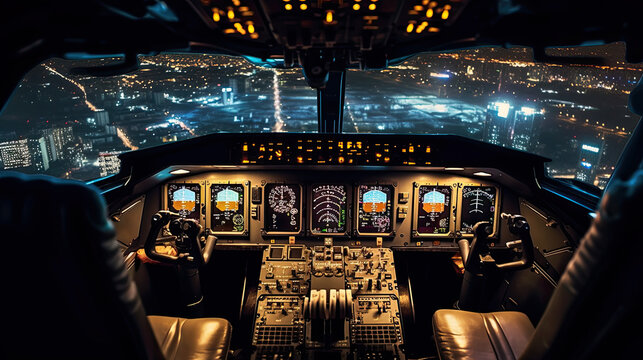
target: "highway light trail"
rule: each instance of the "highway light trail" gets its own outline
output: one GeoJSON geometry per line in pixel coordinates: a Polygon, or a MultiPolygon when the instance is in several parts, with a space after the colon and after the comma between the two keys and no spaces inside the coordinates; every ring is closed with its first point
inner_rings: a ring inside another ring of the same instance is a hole
{"type": "Polygon", "coordinates": [[[83,85],[72,79],[62,74],[56,70],[47,65],[43,64],[44,67],[52,73],[56,75],[69,82],[81,90],[84,100],[85,104],[93,111],[97,111],[100,110],[96,108],[87,98],[87,94],[85,89],[83,85]]]}
{"type": "Polygon", "coordinates": [[[282,106],[280,97],[279,80],[277,69],[273,69],[273,93],[274,103],[273,101],[274,108],[274,112],[275,124],[273,128],[273,132],[284,132],[284,122],[282,118],[281,109],[282,106]]]}
{"type": "Polygon", "coordinates": [[[176,118],[171,118],[173,119],[168,120],[168,122],[178,125],[182,129],[189,132],[192,136],[196,136],[196,135],[193,129],[189,127],[182,121],[176,118]]]}
{"type": "Polygon", "coordinates": [[[138,149],[140,148],[136,146],[132,144],[132,143],[125,133],[121,128],[117,128],[117,135],[126,147],[133,151],[138,149]]]}

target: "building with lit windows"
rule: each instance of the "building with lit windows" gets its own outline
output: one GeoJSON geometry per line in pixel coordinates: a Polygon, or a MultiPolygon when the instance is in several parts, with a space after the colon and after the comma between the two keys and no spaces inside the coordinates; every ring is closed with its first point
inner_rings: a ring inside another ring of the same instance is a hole
{"type": "Polygon", "coordinates": [[[117,156],[122,152],[104,152],[99,154],[98,161],[99,166],[100,170],[100,176],[102,177],[113,174],[118,173],[120,169],[120,160],[117,156]]]}
{"type": "Polygon", "coordinates": [[[576,179],[584,182],[593,183],[594,179],[600,160],[602,152],[602,145],[591,144],[583,143],[580,148],[579,157],[575,177],[576,179]]]}

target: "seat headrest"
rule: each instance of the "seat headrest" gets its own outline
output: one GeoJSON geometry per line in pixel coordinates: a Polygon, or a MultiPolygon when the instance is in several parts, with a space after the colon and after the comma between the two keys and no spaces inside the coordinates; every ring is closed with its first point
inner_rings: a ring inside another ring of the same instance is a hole
{"type": "Polygon", "coordinates": [[[46,176],[25,175],[11,172],[0,173],[0,234],[3,238],[4,250],[0,264],[5,282],[3,299],[8,309],[7,321],[9,337],[0,350],[8,358],[58,357],[81,358],[135,357],[147,358],[155,343],[134,283],[130,280],[123,261],[122,250],[114,238],[115,232],[106,215],[106,204],[96,189],[78,181],[61,180],[46,176]]]}

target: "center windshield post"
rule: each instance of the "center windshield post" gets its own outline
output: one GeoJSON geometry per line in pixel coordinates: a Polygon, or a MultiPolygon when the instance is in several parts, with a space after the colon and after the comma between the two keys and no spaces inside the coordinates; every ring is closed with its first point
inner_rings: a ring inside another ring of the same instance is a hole
{"type": "Polygon", "coordinates": [[[327,83],[324,88],[319,88],[317,92],[318,106],[318,124],[320,133],[341,133],[342,129],[344,102],[345,88],[346,69],[339,71],[330,71],[327,83]]]}

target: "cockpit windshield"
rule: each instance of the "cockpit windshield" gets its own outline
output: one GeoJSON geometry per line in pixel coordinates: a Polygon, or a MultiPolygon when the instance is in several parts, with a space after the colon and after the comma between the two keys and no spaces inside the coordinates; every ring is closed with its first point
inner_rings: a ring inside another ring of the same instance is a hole
{"type": "MultiPolygon", "coordinates": [[[[113,63],[115,58],[73,60],[51,59],[42,63],[25,76],[0,116],[0,168],[84,180],[105,176],[118,171],[120,153],[187,139],[213,133],[314,132],[318,131],[317,92],[308,86],[301,69],[275,69],[256,66],[241,58],[224,56],[181,54],[139,56],[140,68],[128,74],[112,76],[88,75],[84,68],[113,63]]],[[[524,48],[512,49],[484,48],[447,53],[419,55],[387,69],[369,71],[347,70],[342,132],[364,133],[454,134],[548,157],[554,160],[546,165],[549,176],[578,180],[601,187],[605,185],[623,148],[639,119],[627,109],[627,96],[642,74],[643,66],[621,62],[622,46],[618,45],[582,49],[582,55],[597,55],[607,60],[605,65],[562,65],[533,62],[530,50],[524,48]]]]}

